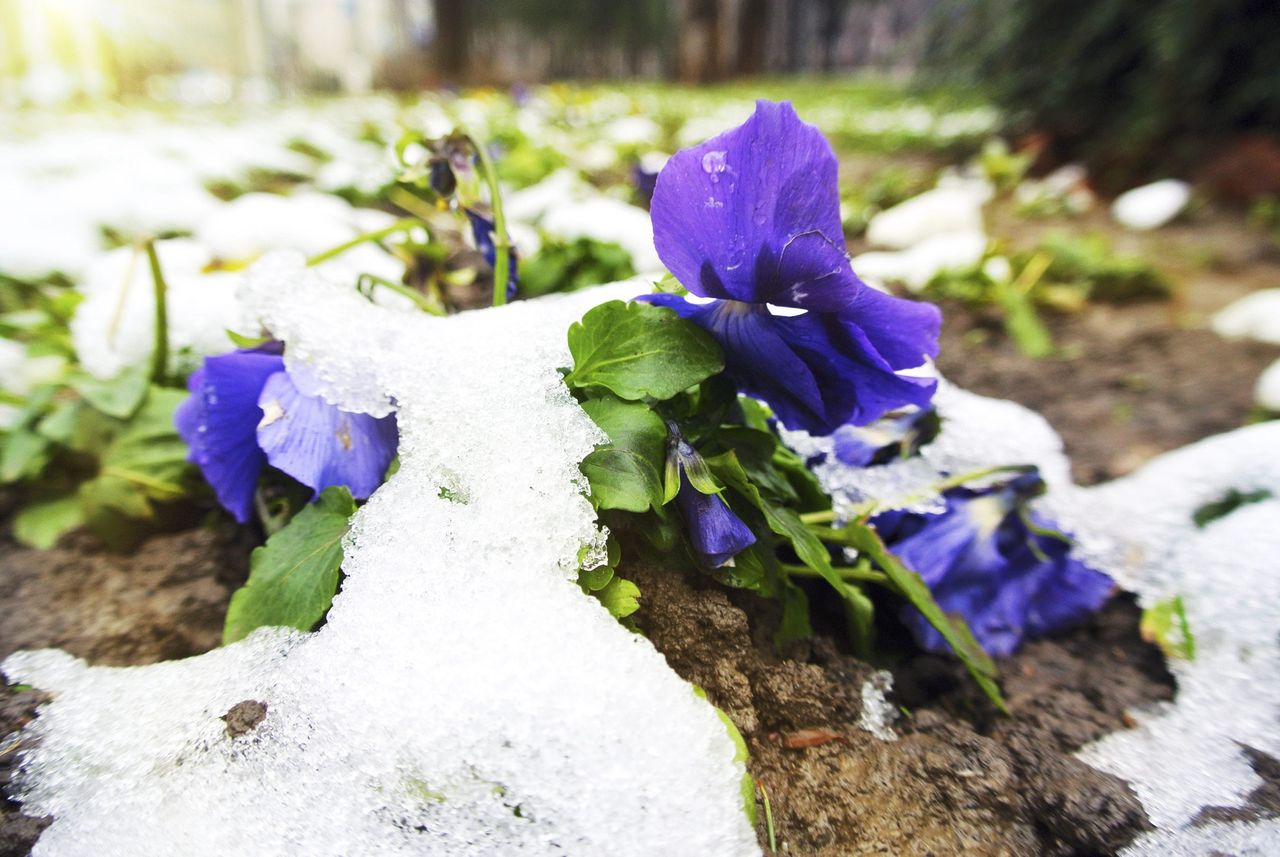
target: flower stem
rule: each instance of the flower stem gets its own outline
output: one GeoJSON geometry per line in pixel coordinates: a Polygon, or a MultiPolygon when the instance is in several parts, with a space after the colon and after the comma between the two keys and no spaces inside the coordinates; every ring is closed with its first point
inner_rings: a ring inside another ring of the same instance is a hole
{"type": "Polygon", "coordinates": [[[380,240],[395,233],[407,230],[424,225],[416,218],[403,218],[383,228],[359,235],[330,249],[311,257],[307,261],[307,266],[314,266],[330,260],[363,243],[380,240]]]}
{"type": "Polygon", "coordinates": [[[481,173],[489,190],[491,211],[493,216],[495,256],[493,280],[493,306],[501,306],[507,302],[507,284],[509,276],[511,246],[506,228],[506,224],[497,172],[492,160],[486,149],[468,134],[467,138],[477,155],[481,173]]]}
{"type": "Polygon", "coordinates": [[[432,304],[425,295],[407,286],[370,274],[362,274],[360,279],[368,283],[372,286],[380,287],[392,291],[409,299],[421,310],[435,316],[442,316],[446,314],[443,309],[432,304]]]}
{"type": "Polygon", "coordinates": [[[162,384],[167,376],[168,358],[168,332],[167,285],[162,272],[154,240],[148,239],[145,244],[152,277],[155,308],[155,341],[152,360],[151,379],[153,383],[162,384]]]}
{"type": "MultiPolygon", "coordinates": [[[[837,566],[833,569],[844,579],[849,581],[870,582],[888,586],[892,584],[886,574],[871,569],[865,562],[855,566],[837,566]]],[[[781,567],[783,571],[790,575],[813,577],[821,577],[820,573],[804,565],[794,564],[782,564],[781,567]]]]}

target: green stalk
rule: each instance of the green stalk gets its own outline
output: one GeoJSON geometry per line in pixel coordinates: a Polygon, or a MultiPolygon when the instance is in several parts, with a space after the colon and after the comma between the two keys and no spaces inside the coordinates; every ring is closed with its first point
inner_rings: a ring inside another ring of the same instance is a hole
{"type": "Polygon", "coordinates": [[[489,190],[491,211],[493,215],[495,252],[493,298],[493,306],[502,306],[508,301],[506,295],[510,264],[510,250],[511,246],[507,232],[499,184],[496,169],[486,149],[468,134],[467,138],[480,160],[480,171],[489,190]]]}
{"type": "MultiPolygon", "coordinates": [[[[841,578],[847,581],[868,582],[889,586],[890,582],[888,576],[881,572],[875,571],[864,564],[859,566],[845,567],[837,566],[833,568],[841,578]]],[[[822,577],[820,573],[804,565],[796,564],[781,564],[781,569],[790,575],[814,577],[822,577]]],[[[820,532],[819,537],[825,537],[820,532]]]]}
{"type": "Polygon", "coordinates": [[[406,297],[412,301],[423,311],[436,316],[442,316],[446,314],[442,309],[432,304],[425,295],[404,285],[370,274],[362,274],[360,278],[374,286],[384,288],[406,297]]]}
{"type": "Polygon", "coordinates": [[[155,310],[154,347],[151,374],[151,380],[157,384],[162,384],[167,374],[168,350],[168,340],[167,285],[163,275],[155,246],[154,240],[148,240],[145,245],[152,275],[155,310]]]}
{"type": "Polygon", "coordinates": [[[307,260],[307,266],[315,266],[338,256],[363,243],[380,240],[395,233],[407,230],[424,225],[416,218],[404,218],[380,229],[365,233],[323,252],[313,256],[307,260]]]}
{"type": "Polygon", "coordinates": [[[769,796],[762,782],[758,780],[755,780],[756,785],[759,789],[761,793],[763,806],[765,814],[766,829],[770,852],[773,854],[777,854],[777,846],[774,822],[769,796]]]}

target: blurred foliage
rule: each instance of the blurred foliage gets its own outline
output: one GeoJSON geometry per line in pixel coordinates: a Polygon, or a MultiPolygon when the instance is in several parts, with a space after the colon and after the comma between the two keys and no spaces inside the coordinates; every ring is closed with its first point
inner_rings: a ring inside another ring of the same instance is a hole
{"type": "Polygon", "coordinates": [[[993,98],[1008,111],[1009,131],[1044,133],[1054,157],[1089,162],[1096,178],[1111,190],[1141,180],[1191,171],[1217,142],[1240,131],[1280,129],[1280,5],[1272,0],[1042,0],[1030,3],[1013,0],[944,0],[930,40],[929,63],[934,76],[986,84],[993,98]]]}

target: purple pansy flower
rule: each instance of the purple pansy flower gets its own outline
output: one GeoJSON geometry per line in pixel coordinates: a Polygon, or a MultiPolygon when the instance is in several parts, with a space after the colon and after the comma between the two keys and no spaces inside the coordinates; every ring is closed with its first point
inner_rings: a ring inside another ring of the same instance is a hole
{"type": "Polygon", "coordinates": [[[723,566],[739,553],[756,542],[756,537],[749,528],[732,510],[718,494],[706,494],[694,487],[682,471],[679,491],[676,501],[685,519],[690,540],[695,550],[704,563],[713,568],[723,566]]]}
{"type": "Polygon", "coordinates": [[[668,478],[678,472],[679,489],[675,499],[685,521],[690,541],[702,562],[712,568],[722,567],[743,550],[756,543],[756,536],[719,494],[719,489],[705,462],[695,449],[680,437],[679,430],[674,423],[668,422],[671,440],[668,455],[668,478]]]}
{"type": "Polygon", "coordinates": [[[899,374],[936,355],[941,313],[933,305],[894,298],[867,286],[854,274],[845,251],[839,208],[836,158],[819,130],[800,121],[790,104],[759,101],[754,115],[739,127],[673,156],[658,177],[651,208],[655,245],[661,259],[691,294],[709,301],[696,302],[670,293],[646,296],[653,303],[671,308],[710,331],[724,348],[727,371],[743,392],[767,401],[785,425],[827,435],[844,423],[867,424],[896,407],[928,404],[936,388],[935,380],[899,374]]]}
{"type": "Polygon", "coordinates": [[[318,492],[332,485],[346,485],[357,499],[367,498],[380,484],[397,448],[397,431],[394,417],[375,418],[366,414],[345,412],[317,397],[302,394],[292,382],[278,348],[242,350],[207,358],[187,382],[191,395],[175,412],[176,429],[190,447],[189,460],[197,464],[222,505],[242,524],[249,519],[259,475],[267,463],[318,492]]]}
{"type": "MultiPolygon", "coordinates": [[[[954,489],[945,493],[946,509],[940,514],[921,514],[902,511],[883,512],[871,521],[890,549],[924,579],[943,611],[962,615],[983,649],[993,656],[1009,656],[1025,639],[1039,637],[1081,621],[1101,607],[1115,589],[1111,578],[1070,556],[1070,544],[1054,531],[1054,524],[1023,508],[1025,500],[1044,489],[1038,475],[1032,471],[1000,486],[978,490],[954,489]]],[[[950,651],[948,644],[917,610],[905,605],[900,615],[922,648],[941,653],[950,651]]]]}
{"type": "MultiPolygon", "coordinates": [[[[473,238],[477,249],[491,269],[496,266],[497,251],[495,241],[495,226],[491,220],[469,208],[464,208],[471,226],[473,238]]],[[[515,299],[518,288],[518,258],[516,250],[513,245],[509,250],[509,269],[507,287],[507,300],[515,299]]]]}

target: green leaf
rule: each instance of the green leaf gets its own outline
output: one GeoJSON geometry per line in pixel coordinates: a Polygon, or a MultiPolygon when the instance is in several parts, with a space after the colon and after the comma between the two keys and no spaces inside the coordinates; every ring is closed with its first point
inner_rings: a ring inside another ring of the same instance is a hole
{"type": "Polygon", "coordinates": [[[13,530],[15,538],[24,545],[44,550],[54,547],[62,536],[84,523],[84,508],[76,494],[58,499],[28,506],[19,511],[13,519],[13,530]]]}
{"type": "Polygon", "coordinates": [[[69,385],[93,407],[105,414],[121,419],[129,419],[138,409],[148,393],[148,367],[131,367],[109,381],[105,381],[86,375],[72,377],[69,385]]]}
{"type": "Polygon", "coordinates": [[[1194,660],[1196,653],[1196,644],[1181,595],[1154,604],[1143,612],[1140,622],[1140,632],[1143,639],[1156,644],[1161,648],[1167,657],[1194,660]]]}
{"type": "Polygon", "coordinates": [[[594,594],[615,618],[622,619],[631,615],[639,609],[640,590],[635,584],[628,580],[615,576],[601,589],[594,594]]]}
{"type": "Polygon", "coordinates": [[[0,482],[5,484],[36,476],[41,472],[49,457],[49,440],[32,431],[24,428],[19,428],[6,436],[0,449],[0,482]]]}
{"type": "Polygon", "coordinates": [[[228,329],[225,332],[233,344],[238,348],[249,349],[258,347],[270,341],[272,337],[268,335],[264,335],[256,337],[246,336],[235,331],[228,329]]]}
{"type": "Polygon", "coordinates": [[[721,371],[724,365],[721,350],[709,334],[695,324],[680,317],[672,310],[641,302],[610,301],[592,309],[568,330],[568,344],[575,363],[565,382],[576,388],[604,388],[627,400],[653,399],[666,400],[721,371]]]}
{"type": "Polygon", "coordinates": [[[585,592],[596,592],[602,589],[611,582],[614,577],[614,568],[607,566],[598,566],[600,567],[579,572],[578,582],[585,592]]]}
{"type": "Polygon", "coordinates": [[[918,610],[944,638],[984,692],[1002,712],[1009,713],[997,685],[998,673],[994,664],[977,643],[965,623],[957,616],[947,616],[934,600],[931,592],[921,576],[908,568],[886,548],[878,534],[866,524],[854,522],[839,531],[847,543],[869,559],[888,576],[895,590],[918,610]]]}
{"type": "Polygon", "coordinates": [[[108,444],[101,454],[99,475],[81,488],[87,503],[116,510],[131,517],[148,517],[152,514],[151,501],[176,501],[186,493],[183,478],[188,468],[187,456],[188,448],[178,435],[173,423],[174,410],[186,397],[186,392],[153,386],[143,405],[123,428],[108,444]]]}
{"type": "Polygon", "coordinates": [[[1003,284],[998,287],[996,295],[1003,312],[1006,331],[1017,348],[1025,355],[1035,358],[1045,357],[1053,352],[1053,343],[1051,334],[1041,320],[1029,295],[1013,285],[1003,284]]]}
{"type": "Polygon", "coordinates": [[[44,437],[54,442],[65,445],[70,445],[85,406],[79,401],[60,401],[55,404],[49,412],[36,424],[36,431],[44,437]]]}
{"type": "Polygon", "coordinates": [[[662,474],[667,434],[667,428],[660,417],[643,404],[626,402],[607,394],[599,399],[590,399],[583,403],[583,408],[592,419],[610,438],[609,445],[596,449],[583,460],[581,469],[591,485],[593,501],[597,508],[644,512],[652,506],[659,507],[664,503],[662,474]]]}
{"type": "Polygon", "coordinates": [[[348,488],[334,485],[322,492],[316,502],[306,507],[251,555],[251,571],[247,583],[232,596],[224,628],[223,643],[236,642],[261,626],[287,626],[309,631],[328,609],[337,590],[342,556],[341,540],[348,530],[356,506],[348,488]]]}

